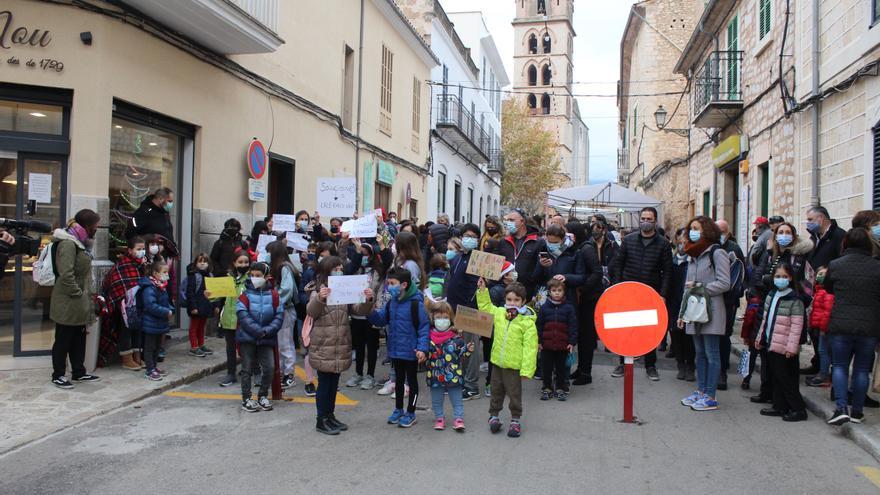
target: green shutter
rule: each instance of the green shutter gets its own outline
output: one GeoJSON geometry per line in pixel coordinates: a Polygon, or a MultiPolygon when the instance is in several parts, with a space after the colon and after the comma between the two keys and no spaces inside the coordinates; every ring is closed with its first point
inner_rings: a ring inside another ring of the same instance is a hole
{"type": "Polygon", "coordinates": [[[727,90],[729,100],[740,100],[739,91],[739,87],[738,54],[736,53],[738,50],[738,16],[734,16],[728,25],[727,30],[727,90]]]}
{"type": "Polygon", "coordinates": [[[771,14],[772,0],[760,0],[759,17],[759,39],[764,39],[771,29],[771,14]]]}

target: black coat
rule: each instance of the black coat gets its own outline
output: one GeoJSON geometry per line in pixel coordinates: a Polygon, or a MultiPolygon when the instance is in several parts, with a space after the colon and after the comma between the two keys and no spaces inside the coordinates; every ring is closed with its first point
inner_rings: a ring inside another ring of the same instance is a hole
{"type": "Polygon", "coordinates": [[[830,262],[840,257],[842,250],[842,245],[846,232],[837,225],[836,221],[832,220],[832,225],[825,234],[821,238],[813,237],[814,247],[808,258],[810,264],[815,271],[824,266],[828,266],[830,262]]]}
{"type": "MultiPolygon", "coordinates": [[[[589,300],[591,301],[596,300],[600,297],[604,290],[603,279],[603,265],[600,261],[598,256],[596,243],[588,241],[583,243],[579,249],[580,254],[584,268],[584,281],[581,287],[581,301],[589,300]]],[[[616,254],[616,243],[606,244],[606,254],[613,250],[616,254]],[[609,249],[610,245],[615,247],[609,249]]]]}
{"type": "Polygon", "coordinates": [[[173,225],[170,214],[166,211],[153,203],[154,195],[149,195],[134,213],[131,228],[129,234],[136,235],[158,234],[171,241],[174,242],[173,225]]]}
{"type": "Polygon", "coordinates": [[[239,249],[248,250],[248,244],[239,234],[233,237],[225,232],[223,232],[213,246],[210,255],[213,266],[213,276],[220,277],[226,276],[234,260],[235,251],[239,249]]]}
{"type": "Polygon", "coordinates": [[[612,284],[627,281],[634,281],[643,283],[652,287],[664,298],[668,297],[671,285],[672,269],[672,254],[670,242],[656,233],[645,246],[643,242],[641,232],[634,232],[624,237],[619,250],[609,269],[612,284]]]}
{"type": "Polygon", "coordinates": [[[829,264],[823,285],[827,292],[835,296],[828,328],[830,333],[863,337],[880,337],[880,261],[871,257],[871,252],[855,249],[847,249],[842,256],[829,264]]]}
{"type": "Polygon", "coordinates": [[[518,275],[518,281],[524,285],[527,289],[529,298],[534,296],[537,285],[534,275],[535,266],[538,260],[538,252],[543,251],[547,251],[545,241],[539,237],[537,228],[528,225],[525,238],[519,249],[516,248],[516,242],[512,236],[507,236],[501,241],[498,254],[505,257],[507,261],[513,264],[518,275]]]}
{"type": "Polygon", "coordinates": [[[545,285],[556,275],[565,275],[566,300],[573,304],[577,304],[577,288],[583,285],[585,278],[585,270],[582,258],[577,247],[571,245],[556,258],[551,257],[553,264],[546,268],[540,264],[540,260],[535,265],[532,278],[538,286],[545,285]]]}

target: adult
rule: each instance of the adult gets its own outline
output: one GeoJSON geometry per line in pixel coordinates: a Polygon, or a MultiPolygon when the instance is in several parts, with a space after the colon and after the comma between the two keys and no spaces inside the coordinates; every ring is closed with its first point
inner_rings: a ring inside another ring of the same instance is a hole
{"type": "MultiPolygon", "coordinates": [[[[677,230],[674,235],[672,279],[669,296],[666,300],[668,314],[677,315],[680,310],[687,279],[688,259],[685,249],[689,228],[682,227],[677,230]]],[[[672,351],[676,360],[678,372],[675,379],[691,382],[696,381],[695,351],[693,338],[687,334],[685,330],[678,327],[676,318],[670,317],[669,322],[672,351]]]]}
{"type": "Polygon", "coordinates": [[[521,283],[526,287],[528,300],[534,296],[536,289],[536,282],[533,277],[535,266],[538,260],[538,252],[547,250],[544,241],[539,238],[537,226],[527,225],[525,211],[515,208],[504,216],[504,223],[507,236],[502,240],[499,253],[515,266],[515,270],[519,275],[517,281],[521,283]]]}
{"type": "Polygon", "coordinates": [[[315,212],[314,216],[310,216],[306,210],[300,210],[295,214],[296,224],[296,232],[310,236],[312,242],[321,242],[330,240],[327,232],[321,224],[319,212],[315,212]]]}
{"type": "Polygon", "coordinates": [[[83,209],[76,213],[74,220],[66,229],[56,229],[53,234],[54,266],[56,273],[56,280],[51,292],[50,305],[50,319],[56,324],[52,355],[53,370],[51,381],[57,388],[71,389],[75,386],[66,378],[66,361],[70,359],[73,382],[91,382],[100,380],[97,376],[88,374],[84,365],[86,336],[86,326],[95,319],[91,285],[92,256],[91,252],[100,217],[93,210],[83,209]]]}
{"type": "Polygon", "coordinates": [[[580,386],[592,383],[591,371],[594,351],[597,345],[598,338],[595,327],[594,318],[596,304],[604,289],[603,278],[603,268],[600,262],[595,244],[591,243],[592,237],[587,233],[586,226],[575,220],[566,224],[566,230],[574,236],[574,244],[583,267],[581,272],[583,280],[582,284],[579,288],[577,297],[571,301],[578,310],[578,368],[572,375],[572,384],[580,386]]]}
{"type": "Polygon", "coordinates": [[[535,266],[532,278],[539,286],[545,286],[552,279],[556,279],[565,283],[565,299],[567,303],[577,305],[577,289],[583,285],[585,269],[579,251],[579,246],[568,236],[565,228],[555,223],[551,223],[545,234],[545,242],[547,251],[540,254],[538,262],[535,266]]]}
{"type": "Polygon", "coordinates": [[[169,187],[160,187],[152,194],[146,197],[134,213],[131,223],[131,229],[127,234],[128,238],[134,235],[158,234],[174,244],[173,224],[171,214],[174,202],[174,193],[169,187]]]}
{"type": "Polygon", "coordinates": [[[783,216],[775,215],[769,218],[768,221],[769,226],[772,231],[775,231],[777,227],[786,221],[783,216]]]}
{"type": "Polygon", "coordinates": [[[864,417],[862,412],[875,356],[875,350],[880,334],[880,283],[880,262],[871,256],[873,247],[869,232],[862,228],[854,228],[845,234],[843,245],[843,256],[830,262],[824,281],[823,286],[834,298],[828,329],[831,341],[832,359],[832,379],[836,408],[829,420],[830,424],[839,425],[849,421],[860,423],[864,417]],[[852,390],[852,410],[847,412],[848,390],[852,390]],[[852,360],[852,381],[850,386],[849,369],[852,360]]]}
{"type": "Polygon", "coordinates": [[[809,240],[799,236],[796,229],[792,224],[785,222],[777,227],[767,244],[767,251],[757,270],[753,274],[753,285],[762,301],[770,291],[774,289],[773,280],[773,273],[779,264],[784,263],[791,265],[795,272],[795,279],[792,283],[801,284],[804,278],[805,267],[809,256],[813,249],[813,244],[809,240]]]}
{"type": "Polygon", "coordinates": [[[387,221],[385,222],[385,226],[389,234],[392,238],[397,236],[398,230],[397,213],[393,211],[387,213],[387,221]]]}
{"type": "Polygon", "coordinates": [[[770,238],[772,231],[768,219],[762,216],[758,216],[753,223],[757,239],[755,239],[749,251],[748,261],[753,270],[758,266],[765,256],[767,247],[767,243],[770,238]]]}
{"type": "Polygon", "coordinates": [[[852,228],[864,228],[869,232],[873,246],[873,257],[880,260],[880,211],[870,210],[863,210],[858,212],[853,216],[852,223],[852,228]]]}
{"type": "Polygon", "coordinates": [[[428,252],[426,258],[427,260],[432,255],[445,253],[448,241],[452,236],[452,231],[449,224],[449,215],[442,213],[437,216],[437,222],[432,225],[428,228],[428,252]]]}
{"type": "MultiPolygon", "coordinates": [[[[467,223],[461,229],[461,252],[451,251],[456,254],[449,262],[449,268],[446,278],[446,289],[447,301],[456,313],[458,306],[463,306],[476,309],[475,295],[479,277],[466,273],[472,253],[479,248],[480,228],[472,223],[467,223]]],[[[464,360],[464,379],[462,387],[462,394],[463,400],[470,400],[480,397],[479,383],[479,368],[481,361],[482,353],[479,349],[481,344],[479,336],[471,333],[465,333],[464,338],[468,344],[473,343],[474,349],[471,355],[464,360]]]]}
{"type": "Polygon", "coordinates": [[[556,225],[560,227],[564,228],[566,223],[564,218],[560,213],[556,213],[549,218],[548,227],[552,225],[556,225]]]}
{"type": "MultiPolygon", "coordinates": [[[[626,281],[636,281],[650,286],[664,298],[668,298],[672,273],[672,255],[670,243],[657,233],[657,210],[652,207],[645,207],[640,212],[639,230],[624,237],[617,255],[610,266],[610,281],[615,284],[626,281]]],[[[656,367],[656,350],[653,350],[644,356],[647,376],[654,381],[660,380],[656,367]]],[[[612,377],[622,377],[624,372],[622,355],[619,363],[612,373],[612,377]]]]}
{"type": "Polygon", "coordinates": [[[503,228],[501,223],[497,216],[490,215],[486,217],[484,224],[484,232],[480,240],[479,249],[483,251],[488,251],[487,247],[487,243],[492,240],[500,241],[503,237],[503,228]]]}
{"type": "MultiPolygon", "coordinates": [[[[729,291],[725,295],[725,312],[726,318],[724,335],[720,338],[720,349],[721,369],[717,389],[722,390],[727,390],[727,374],[730,367],[731,342],[730,338],[733,332],[736,315],[741,302],[742,294],[729,291]]],[[[745,268],[746,260],[742,250],[735,238],[730,232],[728,221],[719,218],[715,223],[720,232],[719,244],[724,251],[735,256],[736,259],[742,263],[742,268],[745,268]]],[[[731,280],[731,290],[735,282],[731,280]]]]}
{"type": "Polygon", "coordinates": [[[689,256],[685,288],[702,287],[709,304],[709,319],[706,323],[686,322],[681,318],[677,319],[679,328],[685,328],[687,334],[693,338],[695,350],[697,383],[696,392],[681,402],[699,411],[718,409],[716,394],[721,362],[720,345],[721,337],[725,335],[726,319],[726,305],[723,294],[730,289],[730,259],[724,250],[718,247],[721,237],[721,230],[707,216],[697,216],[689,222],[688,238],[683,251],[689,256]]]}
{"type": "Polygon", "coordinates": [[[225,276],[234,259],[236,251],[243,249],[247,249],[248,244],[243,238],[241,232],[241,224],[236,218],[229,218],[224,223],[223,230],[218,239],[214,244],[211,251],[210,256],[213,266],[213,274],[216,278],[225,276]]]}

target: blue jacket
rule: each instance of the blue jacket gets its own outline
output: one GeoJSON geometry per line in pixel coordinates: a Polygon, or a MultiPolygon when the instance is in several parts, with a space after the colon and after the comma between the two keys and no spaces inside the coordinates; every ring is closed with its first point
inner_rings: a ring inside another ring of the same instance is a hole
{"type": "Polygon", "coordinates": [[[545,268],[540,264],[540,260],[536,263],[532,278],[539,286],[546,285],[548,281],[556,275],[565,275],[566,299],[576,305],[577,299],[577,294],[576,289],[584,284],[586,276],[586,270],[583,261],[579,251],[575,246],[570,246],[557,257],[550,256],[554,263],[549,267],[545,268]]]}
{"type": "Polygon", "coordinates": [[[143,332],[149,334],[164,334],[169,332],[170,328],[168,314],[174,311],[174,308],[170,301],[167,290],[162,290],[156,287],[149,277],[142,277],[138,283],[140,289],[142,301],[143,328],[143,332]]]}
{"type": "Polygon", "coordinates": [[[376,327],[388,326],[387,335],[388,356],[392,359],[399,359],[411,361],[416,361],[415,351],[419,350],[427,353],[430,349],[429,334],[430,322],[424,307],[424,295],[414,287],[412,287],[398,299],[392,299],[383,307],[372,312],[368,320],[376,327]],[[412,301],[417,301],[419,321],[416,323],[412,321],[412,301]]]}
{"type": "MultiPolygon", "coordinates": [[[[310,295],[305,289],[307,285],[315,280],[316,276],[316,271],[314,265],[311,261],[303,264],[303,270],[298,287],[296,303],[304,305],[308,303],[310,295]]],[[[300,315],[303,319],[304,316],[300,315]]]]}
{"type": "Polygon", "coordinates": [[[449,269],[446,280],[447,281],[446,288],[447,301],[455,311],[459,304],[467,307],[476,308],[475,294],[479,277],[465,273],[472,253],[469,252],[460,254],[454,259],[450,263],[449,269]]]}
{"type": "Polygon", "coordinates": [[[536,324],[539,342],[545,350],[554,351],[565,351],[567,345],[577,345],[578,335],[578,326],[575,307],[566,300],[556,303],[549,299],[542,305],[538,314],[536,324]]]}
{"type": "Polygon", "coordinates": [[[236,341],[240,343],[254,343],[260,346],[275,346],[277,342],[277,334],[282,326],[283,314],[283,306],[280,302],[280,298],[271,284],[267,282],[264,288],[257,290],[249,279],[245,284],[245,289],[236,305],[236,312],[238,317],[239,325],[236,331],[236,341]],[[273,299],[278,301],[277,307],[273,307],[273,299]],[[244,304],[246,299],[249,305],[244,304]]]}
{"type": "Polygon", "coordinates": [[[213,316],[214,305],[205,296],[205,277],[212,276],[210,273],[197,270],[192,264],[188,269],[186,293],[188,312],[191,316],[195,316],[207,318],[213,316]],[[193,314],[194,310],[199,313],[193,314]]]}

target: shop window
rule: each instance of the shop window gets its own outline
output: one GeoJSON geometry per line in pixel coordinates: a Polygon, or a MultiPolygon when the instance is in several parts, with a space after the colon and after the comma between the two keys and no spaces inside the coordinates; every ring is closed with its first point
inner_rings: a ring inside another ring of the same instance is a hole
{"type": "Polygon", "coordinates": [[[16,101],[0,100],[0,131],[58,135],[63,134],[63,107],[16,101]]]}
{"type": "Polygon", "coordinates": [[[530,65],[527,70],[528,84],[530,86],[537,86],[537,67],[534,65],[530,65]]]}
{"type": "Polygon", "coordinates": [[[384,208],[386,212],[389,211],[390,205],[391,190],[391,186],[376,182],[375,186],[374,201],[374,208],[384,208]]]}

